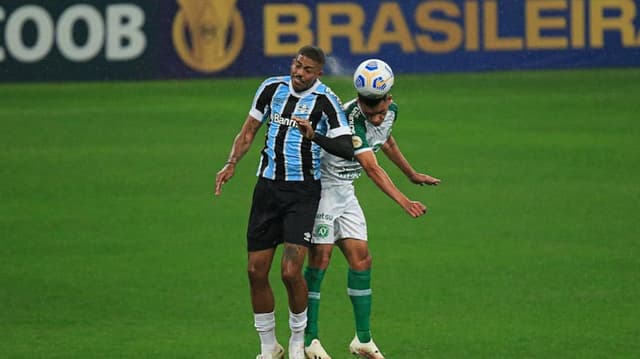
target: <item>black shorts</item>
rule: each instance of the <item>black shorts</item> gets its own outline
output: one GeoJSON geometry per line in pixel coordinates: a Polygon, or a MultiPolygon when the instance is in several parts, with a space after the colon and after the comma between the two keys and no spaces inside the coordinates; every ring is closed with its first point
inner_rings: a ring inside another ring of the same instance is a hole
{"type": "Polygon", "coordinates": [[[309,246],[321,192],[321,186],[320,181],[275,181],[259,177],[254,190],[252,206],[249,221],[247,235],[247,245],[248,251],[256,251],[275,247],[279,244],[285,242],[309,246]]]}

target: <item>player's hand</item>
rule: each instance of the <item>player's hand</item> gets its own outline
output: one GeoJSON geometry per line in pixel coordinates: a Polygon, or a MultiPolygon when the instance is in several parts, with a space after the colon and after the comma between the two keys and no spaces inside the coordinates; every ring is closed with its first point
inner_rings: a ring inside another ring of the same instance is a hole
{"type": "Polygon", "coordinates": [[[418,201],[409,201],[409,202],[404,208],[407,213],[414,218],[420,217],[421,216],[427,213],[427,208],[425,205],[418,201]]]}
{"type": "Polygon", "coordinates": [[[304,138],[305,138],[312,141],[315,136],[315,131],[312,126],[311,122],[308,120],[302,119],[298,117],[292,115],[292,119],[297,123],[298,127],[304,138]]]}
{"type": "Polygon", "coordinates": [[[437,178],[429,176],[430,175],[419,173],[415,173],[409,177],[410,181],[415,184],[424,185],[432,185],[436,186],[440,184],[441,180],[437,178]]]}
{"type": "Polygon", "coordinates": [[[235,170],[235,163],[228,163],[217,173],[216,177],[215,196],[219,196],[221,193],[222,186],[232,178],[234,174],[235,170]]]}

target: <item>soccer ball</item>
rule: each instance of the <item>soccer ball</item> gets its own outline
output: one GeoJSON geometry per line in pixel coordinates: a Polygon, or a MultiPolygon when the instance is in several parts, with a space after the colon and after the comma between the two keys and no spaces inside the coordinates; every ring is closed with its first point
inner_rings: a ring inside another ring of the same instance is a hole
{"type": "Polygon", "coordinates": [[[355,88],[360,95],[371,98],[381,98],[390,91],[394,83],[394,75],[392,70],[388,64],[379,59],[369,59],[362,62],[355,71],[353,79],[355,88]]]}

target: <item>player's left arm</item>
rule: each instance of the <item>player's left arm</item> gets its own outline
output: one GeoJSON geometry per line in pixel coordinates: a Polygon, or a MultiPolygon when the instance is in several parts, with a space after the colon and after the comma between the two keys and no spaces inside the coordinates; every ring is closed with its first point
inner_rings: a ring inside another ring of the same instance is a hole
{"type": "Polygon", "coordinates": [[[317,133],[309,120],[300,118],[293,116],[292,118],[297,124],[299,129],[304,137],[314,142],[326,151],[334,155],[348,160],[352,160],[354,156],[354,150],[352,141],[351,130],[340,100],[328,87],[324,96],[318,96],[317,100],[321,107],[323,115],[329,127],[326,134],[317,133]]]}
{"type": "Polygon", "coordinates": [[[353,159],[354,154],[353,143],[352,145],[351,135],[341,135],[334,138],[330,138],[315,132],[315,131],[311,125],[310,121],[293,116],[292,118],[297,124],[300,131],[305,138],[315,142],[325,150],[330,153],[348,160],[353,159]]]}
{"type": "Polygon", "coordinates": [[[426,184],[429,185],[438,185],[441,181],[441,180],[426,174],[420,173],[415,170],[404,156],[393,136],[389,136],[389,137],[382,147],[382,149],[385,154],[408,178],[412,183],[422,185],[426,184]]]}

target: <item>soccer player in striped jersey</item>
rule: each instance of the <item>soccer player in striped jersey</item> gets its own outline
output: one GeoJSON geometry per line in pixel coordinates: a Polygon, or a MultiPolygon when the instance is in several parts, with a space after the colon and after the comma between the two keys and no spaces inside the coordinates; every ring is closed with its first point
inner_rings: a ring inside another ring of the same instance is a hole
{"type": "MultiPolygon", "coordinates": [[[[305,276],[309,292],[308,324],[305,333],[305,349],[308,359],[331,359],[318,339],[318,319],[321,283],[329,263],[334,244],[340,248],[349,264],[347,290],[354,312],[356,334],[349,347],[351,353],[370,359],[385,359],[372,339],[370,325],[371,299],[371,267],[372,259],[368,248],[366,220],[354,191],[353,181],[359,177],[363,170],[381,190],[394,200],[410,216],[416,218],[426,213],[427,209],[421,202],[409,200],[396,186],[376,160],[375,152],[381,148],[385,154],[413,183],[421,185],[436,185],[440,183],[439,179],[415,171],[402,153],[391,133],[392,128],[398,117],[398,105],[391,99],[390,87],[379,97],[367,97],[361,94],[345,105],[345,111],[354,131],[353,139],[355,160],[347,160],[328,153],[323,157],[321,168],[322,174],[322,189],[321,200],[316,218],[305,276]]],[[[389,68],[390,78],[388,84],[392,83],[393,75],[389,68]]]]}
{"type": "Polygon", "coordinates": [[[302,269],[310,241],[320,196],[320,163],[321,149],[334,155],[345,158],[353,158],[351,130],[338,97],[320,80],[325,60],[324,52],[318,47],[304,45],[292,61],[289,76],[273,77],[266,80],[260,85],[254,97],[251,108],[242,128],[235,138],[227,162],[217,174],[215,194],[220,196],[222,187],[234,174],[236,165],[249,149],[261,125],[267,124],[265,145],[261,152],[247,233],[248,272],[255,327],[260,337],[261,352],[256,359],[284,358],[284,349],[277,341],[275,331],[275,300],[269,281],[269,273],[277,245],[284,242],[284,249],[281,261],[281,277],[288,293],[290,338],[288,351],[290,359],[304,359],[304,329],[306,325],[308,292],[302,269]]]}

